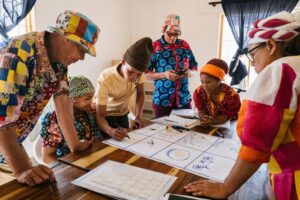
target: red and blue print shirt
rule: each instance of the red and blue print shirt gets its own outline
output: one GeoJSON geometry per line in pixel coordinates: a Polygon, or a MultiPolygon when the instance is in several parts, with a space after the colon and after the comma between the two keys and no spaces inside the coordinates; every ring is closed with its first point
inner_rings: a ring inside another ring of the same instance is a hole
{"type": "MultiPolygon", "coordinates": [[[[178,38],[174,44],[168,44],[165,40],[163,35],[160,39],[154,42],[154,51],[147,71],[154,71],[159,73],[171,70],[180,71],[188,67],[191,70],[197,70],[198,63],[197,63],[188,43],[185,41],[178,38]]],[[[154,81],[154,87],[153,104],[166,107],[174,107],[180,108],[185,106],[191,102],[191,95],[189,89],[189,83],[188,78],[184,78],[173,81],[166,79],[160,79],[154,81]]]]}

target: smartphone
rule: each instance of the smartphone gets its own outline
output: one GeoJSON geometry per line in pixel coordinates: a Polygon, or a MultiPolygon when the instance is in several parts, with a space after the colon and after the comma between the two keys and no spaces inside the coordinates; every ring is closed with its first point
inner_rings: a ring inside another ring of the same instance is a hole
{"type": "Polygon", "coordinates": [[[166,194],[163,200],[210,200],[206,198],[202,198],[190,196],[184,195],[173,194],[167,193],[169,194],[166,194]]]}
{"type": "Polygon", "coordinates": [[[180,71],[176,71],[177,76],[178,75],[182,75],[188,72],[185,70],[178,70],[180,71]]]}

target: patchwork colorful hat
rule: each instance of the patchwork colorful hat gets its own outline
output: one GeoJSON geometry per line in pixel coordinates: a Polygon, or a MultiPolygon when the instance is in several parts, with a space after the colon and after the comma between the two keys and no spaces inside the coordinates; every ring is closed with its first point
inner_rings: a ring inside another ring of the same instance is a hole
{"type": "Polygon", "coordinates": [[[93,56],[96,56],[96,51],[94,45],[96,43],[100,30],[91,20],[82,14],[71,11],[65,11],[62,13],[57,17],[56,24],[54,27],[49,27],[50,31],[54,31],[64,36],[68,39],[78,44],[83,47],[86,51],[88,53],[93,56]]]}
{"type": "Polygon", "coordinates": [[[180,16],[179,16],[175,14],[170,14],[166,16],[165,16],[162,29],[162,33],[169,31],[167,32],[173,32],[178,31],[176,32],[181,32],[180,21],[180,16]]]}

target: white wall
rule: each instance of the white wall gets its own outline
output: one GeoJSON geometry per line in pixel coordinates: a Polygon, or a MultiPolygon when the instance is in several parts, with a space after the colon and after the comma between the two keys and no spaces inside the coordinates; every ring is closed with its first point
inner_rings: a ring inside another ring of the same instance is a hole
{"type": "MultiPolygon", "coordinates": [[[[207,4],[212,0],[136,0],[132,0],[132,5],[131,20],[132,26],[131,41],[134,41],[145,35],[150,37],[154,40],[158,39],[161,35],[162,24],[164,16],[171,13],[177,14],[181,16],[181,20],[182,34],[181,38],[185,40],[189,43],[192,50],[200,67],[212,58],[217,56],[218,39],[220,15],[222,12],[221,4],[214,7],[207,4]]],[[[197,73],[194,73],[194,76],[190,78],[190,91],[193,92],[200,83],[200,79],[197,73]]]]}
{"type": "MultiPolygon", "coordinates": [[[[190,45],[200,66],[207,62],[210,59],[217,56],[218,37],[219,27],[219,19],[222,9],[220,5],[213,7],[208,5],[209,0],[114,0],[53,0],[38,0],[35,6],[36,29],[39,31],[45,29],[47,26],[55,23],[56,17],[61,11],[68,9],[80,12],[86,15],[94,21],[100,27],[101,31],[99,39],[96,45],[97,53],[98,54],[96,58],[87,55],[85,60],[70,66],[69,70],[70,74],[82,74],[91,79],[94,84],[99,73],[106,67],[110,66],[112,59],[120,59],[129,45],[144,36],[148,36],[155,40],[161,36],[161,29],[164,16],[170,13],[175,13],[181,16],[182,36],[190,45]]],[[[191,78],[191,92],[195,87],[199,85],[199,78],[197,75],[191,78]]]]}
{"type": "Polygon", "coordinates": [[[52,0],[37,0],[35,7],[35,19],[37,32],[45,29],[50,25],[54,25],[58,14],[65,10],[72,10],[84,14],[97,24],[101,30],[100,35],[96,44],[97,57],[94,58],[87,54],[84,61],[80,61],[74,64],[69,67],[69,75],[81,74],[91,79],[91,81],[95,84],[99,73],[105,68],[111,65],[111,61],[121,57],[126,49],[130,44],[130,38],[131,32],[130,27],[127,25],[130,20],[130,7],[127,0],[52,0]]]}

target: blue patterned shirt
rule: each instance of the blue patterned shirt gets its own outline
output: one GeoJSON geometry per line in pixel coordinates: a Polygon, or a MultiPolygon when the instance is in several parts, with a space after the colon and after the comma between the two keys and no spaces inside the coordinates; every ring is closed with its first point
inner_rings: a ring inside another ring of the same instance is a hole
{"type": "MultiPolygon", "coordinates": [[[[165,40],[163,35],[160,39],[154,42],[154,53],[151,58],[150,65],[149,63],[148,71],[154,71],[159,73],[171,70],[179,71],[188,68],[191,70],[197,70],[198,63],[197,63],[188,43],[185,41],[178,38],[174,44],[168,44],[165,40]]],[[[153,103],[156,105],[167,107],[173,107],[175,104],[175,107],[180,108],[185,106],[191,102],[191,95],[189,91],[189,82],[188,78],[184,78],[173,81],[164,78],[164,79],[155,80],[154,82],[155,90],[154,88],[153,103]]]]}

